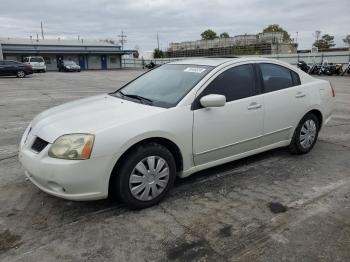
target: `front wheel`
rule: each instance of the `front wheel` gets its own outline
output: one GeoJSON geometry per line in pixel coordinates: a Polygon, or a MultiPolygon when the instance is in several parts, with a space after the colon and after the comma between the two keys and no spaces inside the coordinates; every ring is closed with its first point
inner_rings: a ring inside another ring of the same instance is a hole
{"type": "Polygon", "coordinates": [[[291,153],[298,154],[304,154],[310,152],[313,147],[315,144],[317,139],[320,126],[319,120],[318,119],[314,114],[310,113],[307,113],[299,123],[296,129],[295,130],[292,140],[289,146],[289,151],[290,149],[291,153]]]}
{"type": "Polygon", "coordinates": [[[16,76],[19,78],[24,78],[26,75],[24,71],[22,70],[20,70],[16,72],[16,76]]]}
{"type": "Polygon", "coordinates": [[[128,154],[122,161],[121,165],[117,169],[114,175],[116,176],[112,181],[112,190],[114,190],[119,200],[132,208],[139,209],[145,208],[156,204],[162,200],[174,183],[176,175],[176,166],[174,158],[170,151],[165,147],[156,143],[148,143],[139,146],[128,154]]]}

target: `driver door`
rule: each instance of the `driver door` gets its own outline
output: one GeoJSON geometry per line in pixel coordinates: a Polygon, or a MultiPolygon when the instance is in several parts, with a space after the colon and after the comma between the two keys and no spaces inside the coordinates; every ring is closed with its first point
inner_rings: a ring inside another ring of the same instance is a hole
{"type": "Polygon", "coordinates": [[[252,64],[245,64],[232,67],[217,75],[213,81],[209,83],[201,93],[197,97],[193,107],[194,111],[193,140],[193,149],[195,166],[231,157],[256,149],[260,147],[263,133],[263,98],[259,91],[259,84],[256,77],[255,70],[252,64]],[[200,98],[210,94],[218,94],[226,96],[226,103],[223,107],[209,108],[203,108],[200,104],[200,98]]]}

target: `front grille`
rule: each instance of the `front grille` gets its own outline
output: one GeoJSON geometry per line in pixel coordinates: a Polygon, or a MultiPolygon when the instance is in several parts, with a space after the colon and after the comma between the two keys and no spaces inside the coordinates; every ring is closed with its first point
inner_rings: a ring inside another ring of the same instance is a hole
{"type": "Polygon", "coordinates": [[[39,153],[48,145],[48,142],[44,140],[39,137],[36,137],[34,143],[32,145],[31,149],[36,152],[39,153]]]}

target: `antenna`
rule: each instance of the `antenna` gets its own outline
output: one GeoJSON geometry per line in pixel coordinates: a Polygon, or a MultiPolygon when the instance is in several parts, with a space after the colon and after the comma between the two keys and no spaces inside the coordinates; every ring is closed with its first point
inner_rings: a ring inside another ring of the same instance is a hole
{"type": "Polygon", "coordinates": [[[127,42],[126,37],[128,36],[124,35],[124,34],[123,30],[121,33],[122,34],[117,36],[120,37],[119,43],[120,42],[122,46],[122,51],[124,47],[124,43],[126,43],[127,42]]]}
{"type": "Polygon", "coordinates": [[[44,37],[43,24],[41,20],[41,28],[42,40],[44,40],[44,37]]]}

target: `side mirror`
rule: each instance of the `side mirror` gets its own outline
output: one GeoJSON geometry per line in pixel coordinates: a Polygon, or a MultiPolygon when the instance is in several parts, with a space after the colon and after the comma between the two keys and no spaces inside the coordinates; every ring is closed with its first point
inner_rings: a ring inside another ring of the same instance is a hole
{"type": "Polygon", "coordinates": [[[223,95],[214,94],[210,94],[201,98],[200,101],[201,105],[206,108],[211,107],[221,107],[225,105],[226,101],[226,97],[223,95]]]}

